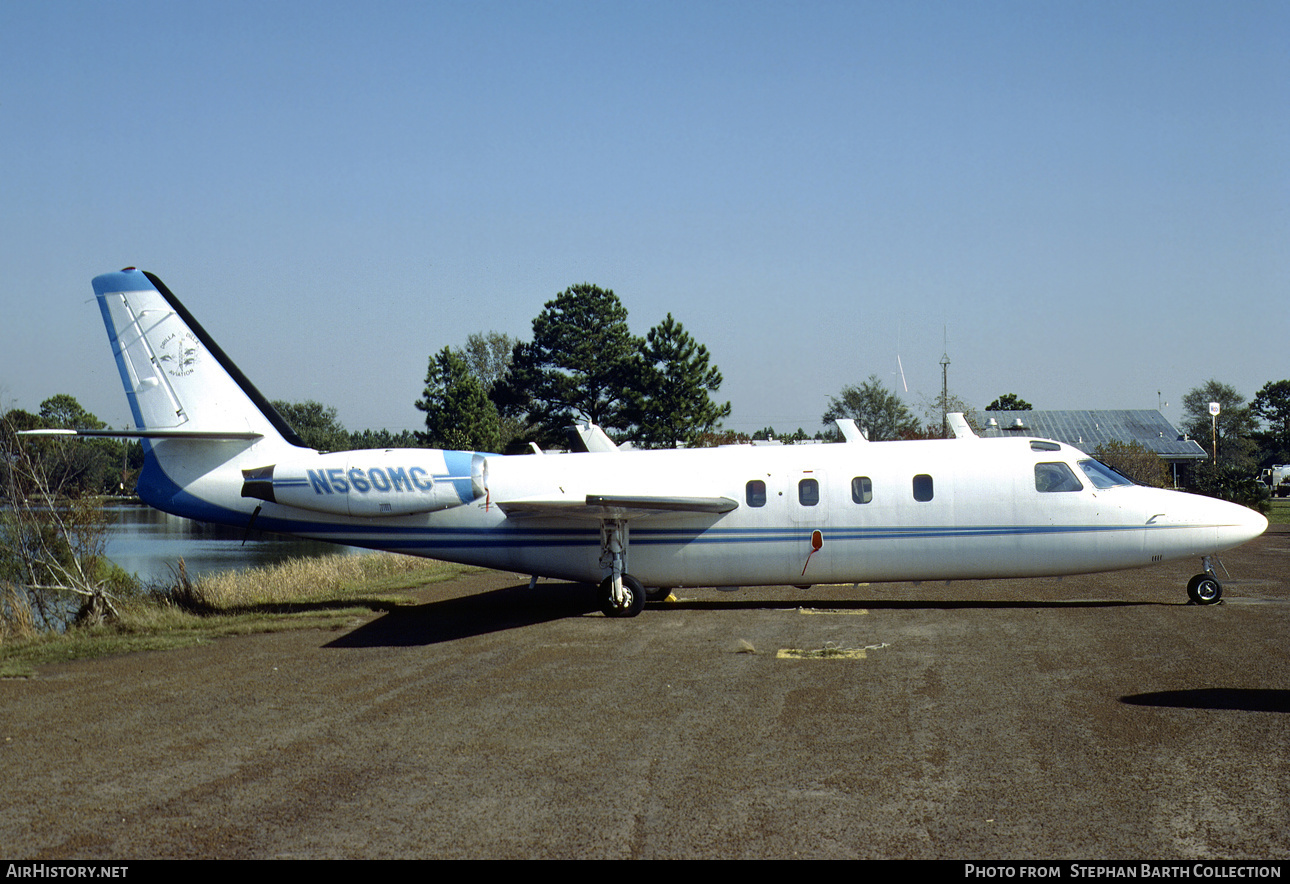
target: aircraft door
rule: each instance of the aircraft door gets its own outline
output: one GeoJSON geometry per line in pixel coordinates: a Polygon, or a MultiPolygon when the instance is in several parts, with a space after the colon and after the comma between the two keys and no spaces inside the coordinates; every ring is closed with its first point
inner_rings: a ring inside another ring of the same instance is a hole
{"type": "Polygon", "coordinates": [[[793,541],[790,554],[795,570],[801,572],[803,584],[814,582],[811,578],[824,579],[824,570],[830,557],[828,518],[831,493],[825,474],[817,470],[804,470],[788,474],[785,492],[786,503],[792,526],[793,541]]]}

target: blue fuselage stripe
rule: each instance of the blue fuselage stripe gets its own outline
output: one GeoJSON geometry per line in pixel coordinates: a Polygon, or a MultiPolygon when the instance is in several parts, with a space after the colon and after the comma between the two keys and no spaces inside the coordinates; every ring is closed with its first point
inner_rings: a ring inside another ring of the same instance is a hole
{"type": "MultiPolygon", "coordinates": [[[[266,530],[350,540],[379,541],[392,547],[405,548],[423,546],[444,548],[481,547],[558,547],[599,544],[598,528],[428,527],[398,526],[366,527],[362,526],[266,519],[256,525],[266,530]]],[[[1172,526],[1072,526],[988,526],[966,527],[925,526],[846,528],[831,528],[824,532],[826,541],[932,540],[971,537],[1044,536],[1155,530],[1166,530],[1172,526]]],[[[632,545],[755,544],[798,542],[810,537],[811,529],[709,529],[705,531],[638,530],[631,532],[632,545]]]]}

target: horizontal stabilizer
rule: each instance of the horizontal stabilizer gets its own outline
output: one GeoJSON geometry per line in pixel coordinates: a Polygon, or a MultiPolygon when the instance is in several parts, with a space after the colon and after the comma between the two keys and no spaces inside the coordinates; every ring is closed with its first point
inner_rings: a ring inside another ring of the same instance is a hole
{"type": "Polygon", "coordinates": [[[521,500],[501,502],[497,504],[508,516],[540,516],[589,519],[618,518],[631,518],[662,514],[691,513],[721,514],[734,510],[738,503],[727,497],[678,497],[610,495],[586,495],[585,500],[521,500]]]}
{"type": "Polygon", "coordinates": [[[18,435],[41,436],[68,436],[133,439],[137,438],[166,439],[216,440],[254,440],[262,438],[264,434],[248,431],[207,431],[164,429],[125,430],[37,429],[33,430],[19,431],[18,435]]]}

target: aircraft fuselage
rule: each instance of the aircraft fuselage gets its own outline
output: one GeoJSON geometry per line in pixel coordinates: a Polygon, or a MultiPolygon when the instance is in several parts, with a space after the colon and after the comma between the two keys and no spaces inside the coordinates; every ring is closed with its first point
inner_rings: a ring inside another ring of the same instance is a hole
{"type": "Polygon", "coordinates": [[[258,505],[257,528],[545,576],[596,582],[602,577],[600,525],[583,517],[508,515],[502,503],[519,500],[568,501],[572,510],[609,488],[621,495],[687,494],[729,499],[737,505],[723,514],[668,512],[665,519],[630,513],[626,569],[648,586],[790,584],[1046,576],[1132,568],[1220,552],[1258,535],[1267,522],[1245,507],[1191,494],[1124,484],[1098,488],[1080,465],[1091,459],[1071,446],[1026,439],[949,440],[512,456],[407,449],[312,454],[278,466],[278,503],[243,496],[243,464],[262,466],[254,445],[228,462],[229,470],[172,479],[188,489],[180,501],[154,494],[149,502],[179,514],[245,526],[258,505]],[[406,498],[438,487],[444,506],[411,515],[377,515],[378,497],[406,498]],[[1076,480],[1065,490],[1040,490],[1038,474],[1061,463],[1076,480]]]}

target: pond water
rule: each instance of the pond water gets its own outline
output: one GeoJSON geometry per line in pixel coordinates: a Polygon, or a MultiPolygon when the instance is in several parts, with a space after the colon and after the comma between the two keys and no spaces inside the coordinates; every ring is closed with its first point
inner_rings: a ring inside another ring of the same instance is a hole
{"type": "Polygon", "coordinates": [[[322,542],[289,538],[252,530],[249,534],[241,529],[196,522],[161,512],[141,503],[111,502],[107,507],[111,522],[106,552],[109,559],[144,582],[169,581],[179,559],[183,557],[189,576],[272,564],[291,558],[361,553],[365,550],[322,542]]]}

